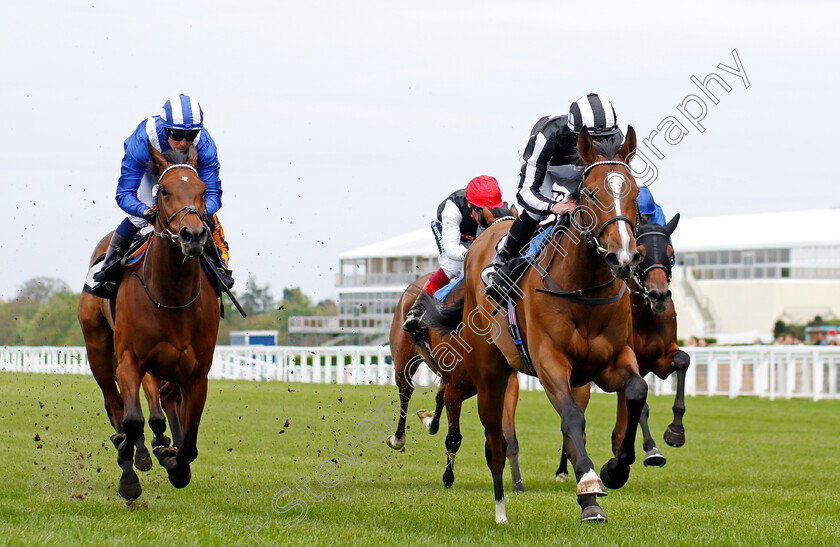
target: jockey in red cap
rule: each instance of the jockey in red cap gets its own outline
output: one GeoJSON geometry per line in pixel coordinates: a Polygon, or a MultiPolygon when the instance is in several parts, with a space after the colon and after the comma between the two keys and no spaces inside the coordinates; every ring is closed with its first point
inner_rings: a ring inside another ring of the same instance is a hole
{"type": "MultiPolygon", "coordinates": [[[[494,177],[482,175],[472,179],[466,188],[455,191],[437,207],[437,219],[431,222],[432,230],[438,247],[440,267],[424,285],[423,290],[432,295],[451,280],[462,273],[464,258],[471,243],[487,226],[483,213],[483,208],[494,209],[505,206],[498,183],[494,177]]],[[[421,320],[424,310],[418,298],[408,313],[403,328],[408,331],[422,326],[421,320]]]]}

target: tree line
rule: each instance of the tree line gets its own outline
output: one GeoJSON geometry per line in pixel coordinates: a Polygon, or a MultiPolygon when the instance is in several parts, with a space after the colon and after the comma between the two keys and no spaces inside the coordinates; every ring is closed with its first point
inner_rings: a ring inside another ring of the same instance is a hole
{"type": "MultiPolygon", "coordinates": [[[[72,291],[64,280],[46,277],[35,277],[19,286],[15,297],[7,301],[0,300],[0,346],[84,346],[84,341],[77,317],[77,307],[81,293],[72,291]]],[[[289,316],[314,315],[337,315],[337,306],[332,300],[325,300],[315,303],[299,287],[283,289],[282,298],[276,301],[268,284],[260,285],[252,275],[245,284],[244,290],[233,292],[249,316],[243,319],[225,296],[224,303],[225,318],[221,319],[217,343],[224,346],[230,343],[230,332],[240,330],[278,330],[278,344],[287,343],[289,316]]]]}

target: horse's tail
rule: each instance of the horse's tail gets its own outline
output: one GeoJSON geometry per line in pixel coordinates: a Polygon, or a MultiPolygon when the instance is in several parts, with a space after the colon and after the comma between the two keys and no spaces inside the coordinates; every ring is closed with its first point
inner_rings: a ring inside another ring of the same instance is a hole
{"type": "Polygon", "coordinates": [[[429,328],[445,335],[454,333],[462,323],[463,319],[464,301],[463,296],[451,305],[446,305],[424,291],[422,291],[419,297],[425,310],[423,321],[429,328]]]}

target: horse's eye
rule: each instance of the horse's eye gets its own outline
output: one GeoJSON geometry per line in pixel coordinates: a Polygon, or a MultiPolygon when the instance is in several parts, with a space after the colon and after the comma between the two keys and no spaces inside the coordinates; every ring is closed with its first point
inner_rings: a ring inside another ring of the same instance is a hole
{"type": "Polygon", "coordinates": [[[159,192],[162,196],[164,196],[168,195],[168,193],[165,187],[160,187],[159,192]]]}

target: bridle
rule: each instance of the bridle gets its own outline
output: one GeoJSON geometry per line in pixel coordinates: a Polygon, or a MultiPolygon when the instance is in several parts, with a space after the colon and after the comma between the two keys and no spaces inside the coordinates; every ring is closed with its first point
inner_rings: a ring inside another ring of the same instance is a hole
{"type": "MultiPolygon", "coordinates": [[[[159,308],[175,310],[187,308],[195,302],[201,294],[202,288],[201,276],[199,276],[199,286],[196,293],[188,303],[180,305],[166,305],[162,303],[153,296],[146,281],[146,264],[151,251],[153,240],[150,240],[149,245],[144,255],[142,267],[142,277],[136,272],[132,272],[140,281],[149,299],[159,308]]],[[[170,225],[173,219],[180,214],[178,229],[179,233],[186,216],[190,214],[196,214],[203,220],[203,215],[194,204],[182,207],[169,216],[164,209],[162,201],[158,201],[158,205],[155,209],[157,219],[166,218],[166,226],[170,225]]],[[[179,235],[168,228],[160,231],[152,231],[153,235],[174,243],[179,240],[179,235]]],[[[164,188],[160,183],[167,172],[176,168],[187,168],[191,170],[198,176],[197,170],[189,164],[174,164],[167,167],[161,174],[158,180],[158,192],[164,188]]]]}
{"type": "MultiPolygon", "coordinates": [[[[583,226],[582,224],[575,223],[590,247],[594,249],[601,255],[606,254],[607,250],[601,245],[599,240],[606,228],[616,222],[625,222],[631,227],[631,233],[635,232],[635,224],[629,217],[622,215],[616,215],[604,222],[597,231],[593,234],[592,230],[583,226]]],[[[594,167],[601,165],[620,165],[624,167],[630,172],[630,167],[626,162],[618,160],[601,160],[588,165],[584,170],[577,193],[582,196],[578,208],[583,210],[583,198],[587,196],[591,193],[584,185],[586,178],[594,167]]]]}
{"type": "MultiPolygon", "coordinates": [[[[665,273],[668,284],[670,284],[672,276],[672,270],[674,262],[674,257],[665,263],[655,262],[650,253],[647,253],[643,261],[639,265],[634,272],[634,279],[640,290],[632,291],[642,295],[646,303],[650,303],[650,295],[651,291],[646,287],[645,282],[647,276],[652,270],[662,269],[665,273]]],[[[647,237],[657,236],[668,240],[668,233],[663,230],[659,230],[645,231],[635,236],[637,242],[647,237]]]]}
{"type": "MultiPolygon", "coordinates": [[[[180,232],[184,219],[189,214],[196,214],[203,220],[203,216],[196,206],[192,205],[188,205],[181,208],[169,215],[163,210],[163,204],[160,203],[158,216],[163,215],[166,219],[166,224],[169,225],[178,214],[182,214],[178,224],[178,232],[180,232]]],[[[174,164],[167,167],[160,175],[158,181],[158,192],[163,188],[160,184],[165,174],[169,171],[176,168],[187,168],[191,170],[198,176],[197,170],[192,165],[186,164],[174,164]]],[[[166,228],[165,230],[152,232],[155,236],[167,239],[174,243],[179,239],[179,235],[166,228]]]]}

